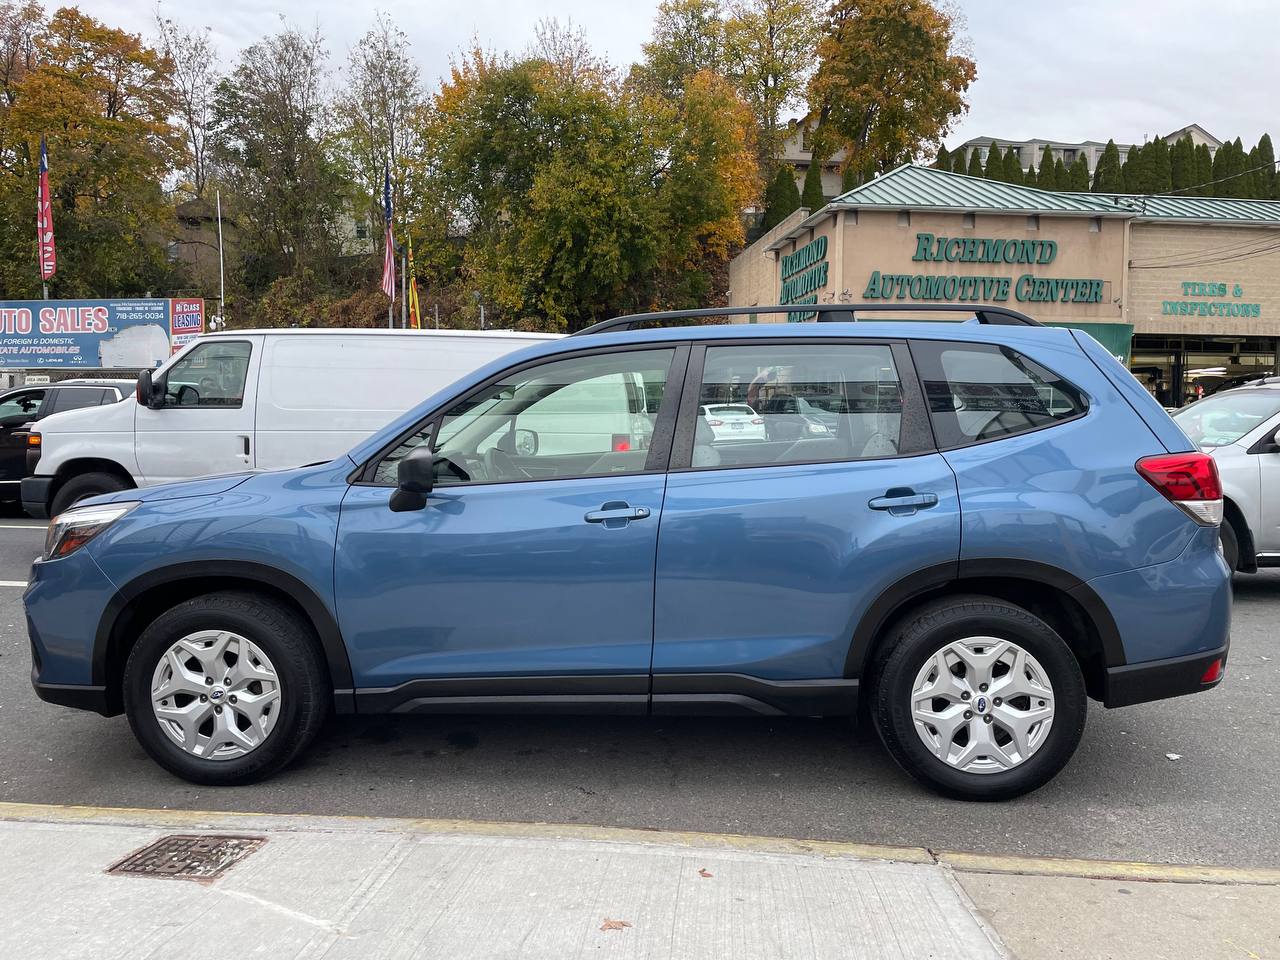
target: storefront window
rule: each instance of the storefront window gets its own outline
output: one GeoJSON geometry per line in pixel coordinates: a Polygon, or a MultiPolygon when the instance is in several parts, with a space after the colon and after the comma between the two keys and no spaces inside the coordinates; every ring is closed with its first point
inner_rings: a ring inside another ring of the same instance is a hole
{"type": "Polygon", "coordinates": [[[1144,335],[1134,336],[1131,369],[1134,375],[1163,406],[1176,408],[1231,387],[1276,374],[1276,339],[1269,337],[1209,337],[1144,335]]]}

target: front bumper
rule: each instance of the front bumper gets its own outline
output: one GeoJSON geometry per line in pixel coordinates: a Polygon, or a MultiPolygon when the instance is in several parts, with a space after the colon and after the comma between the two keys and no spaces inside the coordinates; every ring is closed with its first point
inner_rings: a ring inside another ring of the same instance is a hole
{"type": "Polygon", "coordinates": [[[1215,650],[1178,657],[1106,668],[1103,702],[1107,708],[1120,707],[1201,692],[1216,687],[1224,678],[1229,644],[1215,650]],[[1201,680],[1219,659],[1222,668],[1214,680],[1207,682],[1201,680]]]}
{"type": "Polygon", "coordinates": [[[50,492],[55,478],[50,476],[29,476],[22,480],[20,486],[20,494],[23,510],[32,517],[39,519],[49,519],[50,492]]]}

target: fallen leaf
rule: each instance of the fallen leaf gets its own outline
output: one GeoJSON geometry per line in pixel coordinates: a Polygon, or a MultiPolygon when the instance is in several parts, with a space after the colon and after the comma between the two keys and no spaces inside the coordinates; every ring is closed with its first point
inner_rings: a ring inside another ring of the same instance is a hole
{"type": "Polygon", "coordinates": [[[628,921],[605,918],[600,930],[602,931],[619,930],[629,928],[633,925],[628,921]]]}
{"type": "Polygon", "coordinates": [[[698,872],[700,877],[707,878],[711,878],[715,876],[704,868],[700,868],[698,872]]]}
{"type": "Polygon", "coordinates": [[[1174,761],[1180,760],[1182,757],[1182,755],[1174,753],[1166,753],[1165,756],[1167,760],[1174,761]]]}

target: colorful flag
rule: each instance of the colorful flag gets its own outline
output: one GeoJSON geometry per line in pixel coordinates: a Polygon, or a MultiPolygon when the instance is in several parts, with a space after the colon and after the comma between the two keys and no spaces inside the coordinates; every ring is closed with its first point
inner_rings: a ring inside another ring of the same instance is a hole
{"type": "Polygon", "coordinates": [[[396,298],[395,247],[392,226],[392,210],[391,187],[389,173],[389,164],[384,164],[384,189],[383,193],[385,226],[384,261],[381,289],[393,302],[396,298]]]}
{"type": "Polygon", "coordinates": [[[56,273],[56,254],[49,183],[47,147],[45,139],[42,135],[40,151],[37,216],[38,255],[41,279],[46,282],[56,273]]]}
{"type": "Polygon", "coordinates": [[[416,272],[411,239],[407,239],[408,271],[408,326],[412,329],[421,329],[421,319],[419,299],[416,283],[416,272]]]}

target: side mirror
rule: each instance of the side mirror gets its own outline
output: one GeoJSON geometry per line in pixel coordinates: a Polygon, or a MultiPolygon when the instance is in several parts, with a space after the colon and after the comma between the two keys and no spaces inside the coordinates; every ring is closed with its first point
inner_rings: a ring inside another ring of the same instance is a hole
{"type": "Polygon", "coordinates": [[[528,429],[516,429],[514,441],[515,455],[529,457],[537,455],[539,447],[539,434],[535,431],[528,429]]]}
{"type": "Polygon", "coordinates": [[[1280,453],[1280,426],[1258,440],[1248,451],[1249,454],[1271,454],[1280,453]]]}
{"type": "Polygon", "coordinates": [[[158,387],[153,381],[151,370],[143,370],[138,378],[135,396],[138,403],[150,409],[157,409],[163,405],[163,389],[158,387]]]}
{"type": "Polygon", "coordinates": [[[434,484],[434,470],[435,454],[428,446],[422,445],[413,450],[397,463],[397,488],[391,495],[389,506],[392,512],[409,512],[423,509],[434,484]]]}

